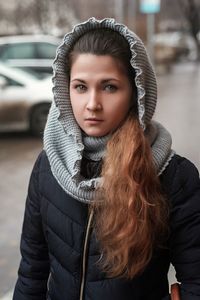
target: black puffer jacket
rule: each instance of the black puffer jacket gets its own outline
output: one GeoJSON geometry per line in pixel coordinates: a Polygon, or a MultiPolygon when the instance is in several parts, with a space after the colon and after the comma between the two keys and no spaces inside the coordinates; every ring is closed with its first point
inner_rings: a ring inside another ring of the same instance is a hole
{"type": "Polygon", "coordinates": [[[170,261],[175,265],[178,280],[182,282],[181,291],[183,300],[200,300],[200,182],[197,170],[189,161],[176,155],[172,160],[161,177],[162,185],[167,192],[170,203],[171,211],[170,221],[171,233],[169,244],[169,249],[163,249],[155,252],[150,263],[142,275],[130,281],[119,278],[108,279],[98,268],[96,264],[99,258],[98,244],[88,224],[92,219],[88,215],[88,206],[74,199],[64,192],[56,181],[51,172],[48,160],[44,150],[39,157],[32,172],[26,206],[21,245],[22,258],[19,270],[19,275],[14,294],[14,300],[42,300],[46,299],[57,300],[123,300],[155,300],[168,299],[168,289],[167,274],[170,261]]]}

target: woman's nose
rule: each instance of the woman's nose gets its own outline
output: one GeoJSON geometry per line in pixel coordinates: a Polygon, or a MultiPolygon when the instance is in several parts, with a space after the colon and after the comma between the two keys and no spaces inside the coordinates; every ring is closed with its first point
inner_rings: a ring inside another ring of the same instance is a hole
{"type": "Polygon", "coordinates": [[[99,92],[94,91],[92,92],[88,95],[87,109],[90,110],[101,110],[102,108],[100,96],[98,93],[99,92]]]}

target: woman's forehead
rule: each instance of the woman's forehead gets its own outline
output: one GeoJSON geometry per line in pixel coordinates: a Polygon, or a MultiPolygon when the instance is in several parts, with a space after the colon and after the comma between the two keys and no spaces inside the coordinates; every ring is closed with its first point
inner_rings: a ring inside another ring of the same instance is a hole
{"type": "Polygon", "coordinates": [[[125,67],[122,62],[115,58],[110,55],[98,55],[87,53],[83,53],[85,54],[78,54],[72,64],[71,70],[71,74],[78,73],[82,74],[83,75],[87,73],[93,73],[94,75],[100,73],[105,73],[106,77],[112,76],[111,75],[113,74],[120,75],[124,76],[126,72],[125,71],[125,67]]]}
{"type": "Polygon", "coordinates": [[[73,63],[71,69],[71,80],[77,79],[86,80],[90,78],[94,79],[109,80],[113,79],[114,80],[121,80],[128,77],[126,73],[125,68],[120,61],[116,59],[109,55],[104,55],[84,54],[79,54],[76,59],[73,63]]]}

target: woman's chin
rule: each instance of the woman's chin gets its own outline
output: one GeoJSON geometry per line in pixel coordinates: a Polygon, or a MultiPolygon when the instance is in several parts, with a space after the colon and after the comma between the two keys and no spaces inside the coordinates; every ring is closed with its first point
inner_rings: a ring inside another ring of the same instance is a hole
{"type": "Polygon", "coordinates": [[[85,134],[92,137],[102,137],[107,135],[108,133],[109,132],[94,130],[84,130],[82,129],[85,134]]]}

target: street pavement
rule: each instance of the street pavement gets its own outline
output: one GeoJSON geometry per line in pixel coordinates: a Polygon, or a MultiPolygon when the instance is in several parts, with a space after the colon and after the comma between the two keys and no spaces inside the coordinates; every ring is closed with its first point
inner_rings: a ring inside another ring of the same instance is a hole
{"type": "MultiPolygon", "coordinates": [[[[1,203],[0,220],[0,300],[8,300],[12,299],[12,291],[16,280],[19,261],[20,257],[19,250],[19,243],[24,210],[25,201],[30,173],[34,162],[38,154],[42,147],[42,143],[40,139],[33,138],[25,133],[18,134],[13,133],[11,134],[0,134],[0,199],[1,203]]],[[[158,104],[155,119],[161,122],[172,133],[173,141],[173,149],[179,154],[187,157],[195,163],[200,171],[200,120],[199,116],[200,112],[200,103],[199,99],[200,93],[200,65],[193,63],[185,63],[174,66],[171,73],[159,76],[158,81],[159,92],[158,95],[158,104]]],[[[169,276],[171,283],[174,279],[173,271],[169,271],[169,276]]]]}
{"type": "Polygon", "coordinates": [[[19,262],[19,244],[26,193],[30,174],[33,163],[41,147],[41,141],[30,137],[26,134],[9,134],[5,135],[1,135],[0,142],[0,200],[1,205],[0,216],[0,300],[11,289],[12,289],[16,280],[17,269],[19,262]]]}
{"type": "Polygon", "coordinates": [[[196,164],[196,165],[200,171],[200,64],[193,62],[191,63],[175,65],[172,72],[164,76],[160,76],[158,82],[158,102],[155,119],[165,125],[172,135],[173,144],[172,145],[173,149],[179,154],[186,157],[196,164]]]}

